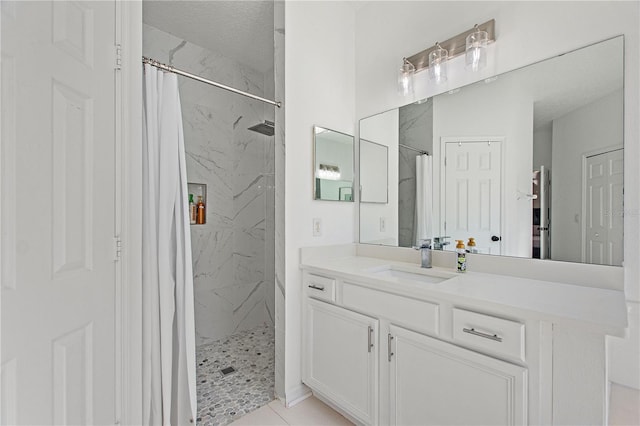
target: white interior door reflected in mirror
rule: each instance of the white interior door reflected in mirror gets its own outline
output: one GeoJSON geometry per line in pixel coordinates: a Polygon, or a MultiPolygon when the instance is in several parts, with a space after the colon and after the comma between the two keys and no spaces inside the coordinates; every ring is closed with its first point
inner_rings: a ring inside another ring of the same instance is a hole
{"type": "Polygon", "coordinates": [[[479,252],[486,254],[501,254],[502,239],[501,234],[501,208],[502,204],[501,191],[501,141],[481,142],[458,141],[446,143],[444,166],[445,186],[444,197],[445,211],[442,224],[443,234],[451,237],[451,241],[462,240],[466,243],[469,238],[474,238],[479,252]]]}
{"type": "Polygon", "coordinates": [[[314,199],[317,200],[353,202],[354,149],[354,137],[350,135],[314,125],[314,199]]]}
{"type": "Polygon", "coordinates": [[[388,147],[384,145],[360,139],[360,176],[361,196],[360,201],[364,203],[388,203],[388,147]]]}
{"type": "Polygon", "coordinates": [[[623,213],[623,149],[622,148],[584,157],[584,162],[582,211],[583,223],[583,248],[582,261],[588,263],[611,265],[617,265],[622,263],[623,246],[623,228],[622,223],[623,213]]]}

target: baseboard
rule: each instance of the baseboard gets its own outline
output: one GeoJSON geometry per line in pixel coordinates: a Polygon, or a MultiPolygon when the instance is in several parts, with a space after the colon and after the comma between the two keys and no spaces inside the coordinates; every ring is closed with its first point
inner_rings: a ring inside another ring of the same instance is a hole
{"type": "Polygon", "coordinates": [[[285,391],[285,406],[288,408],[292,407],[313,395],[312,394],[311,390],[305,385],[301,383],[296,387],[292,389],[285,391]]]}

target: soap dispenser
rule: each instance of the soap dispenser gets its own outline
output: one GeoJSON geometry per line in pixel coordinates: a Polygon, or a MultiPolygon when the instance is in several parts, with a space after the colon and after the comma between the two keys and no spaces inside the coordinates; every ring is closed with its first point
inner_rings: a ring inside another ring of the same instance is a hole
{"type": "Polygon", "coordinates": [[[467,243],[467,251],[470,253],[478,253],[478,250],[476,246],[475,238],[471,237],[470,237],[467,243]]]}
{"type": "Polygon", "coordinates": [[[464,243],[464,240],[457,240],[456,251],[456,257],[457,261],[456,262],[457,272],[462,273],[466,271],[466,251],[464,243]]]}

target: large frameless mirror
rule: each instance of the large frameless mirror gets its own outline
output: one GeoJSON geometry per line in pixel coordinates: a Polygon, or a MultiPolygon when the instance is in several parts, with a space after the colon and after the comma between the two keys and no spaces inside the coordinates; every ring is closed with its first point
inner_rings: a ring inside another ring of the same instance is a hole
{"type": "Polygon", "coordinates": [[[474,239],[479,253],[621,266],[623,249],[623,40],[620,36],[406,106],[362,119],[360,123],[360,136],[368,141],[380,138],[390,142],[389,207],[373,209],[366,205],[360,207],[360,243],[412,246],[421,238],[434,238],[435,249],[453,250],[452,241],[474,239]]]}
{"type": "Polygon", "coordinates": [[[353,202],[354,152],[354,136],[322,127],[314,126],[314,199],[317,200],[353,202]]]}

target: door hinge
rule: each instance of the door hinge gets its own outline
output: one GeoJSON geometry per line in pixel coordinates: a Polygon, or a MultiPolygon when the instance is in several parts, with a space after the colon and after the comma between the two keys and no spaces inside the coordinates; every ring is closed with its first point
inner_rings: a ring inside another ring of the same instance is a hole
{"type": "Polygon", "coordinates": [[[115,45],[115,70],[121,70],[122,68],[122,47],[119,43],[115,45]]]}
{"type": "Polygon", "coordinates": [[[122,242],[120,238],[121,237],[115,237],[113,238],[114,256],[114,261],[118,262],[121,258],[122,252],[122,242]]]}

